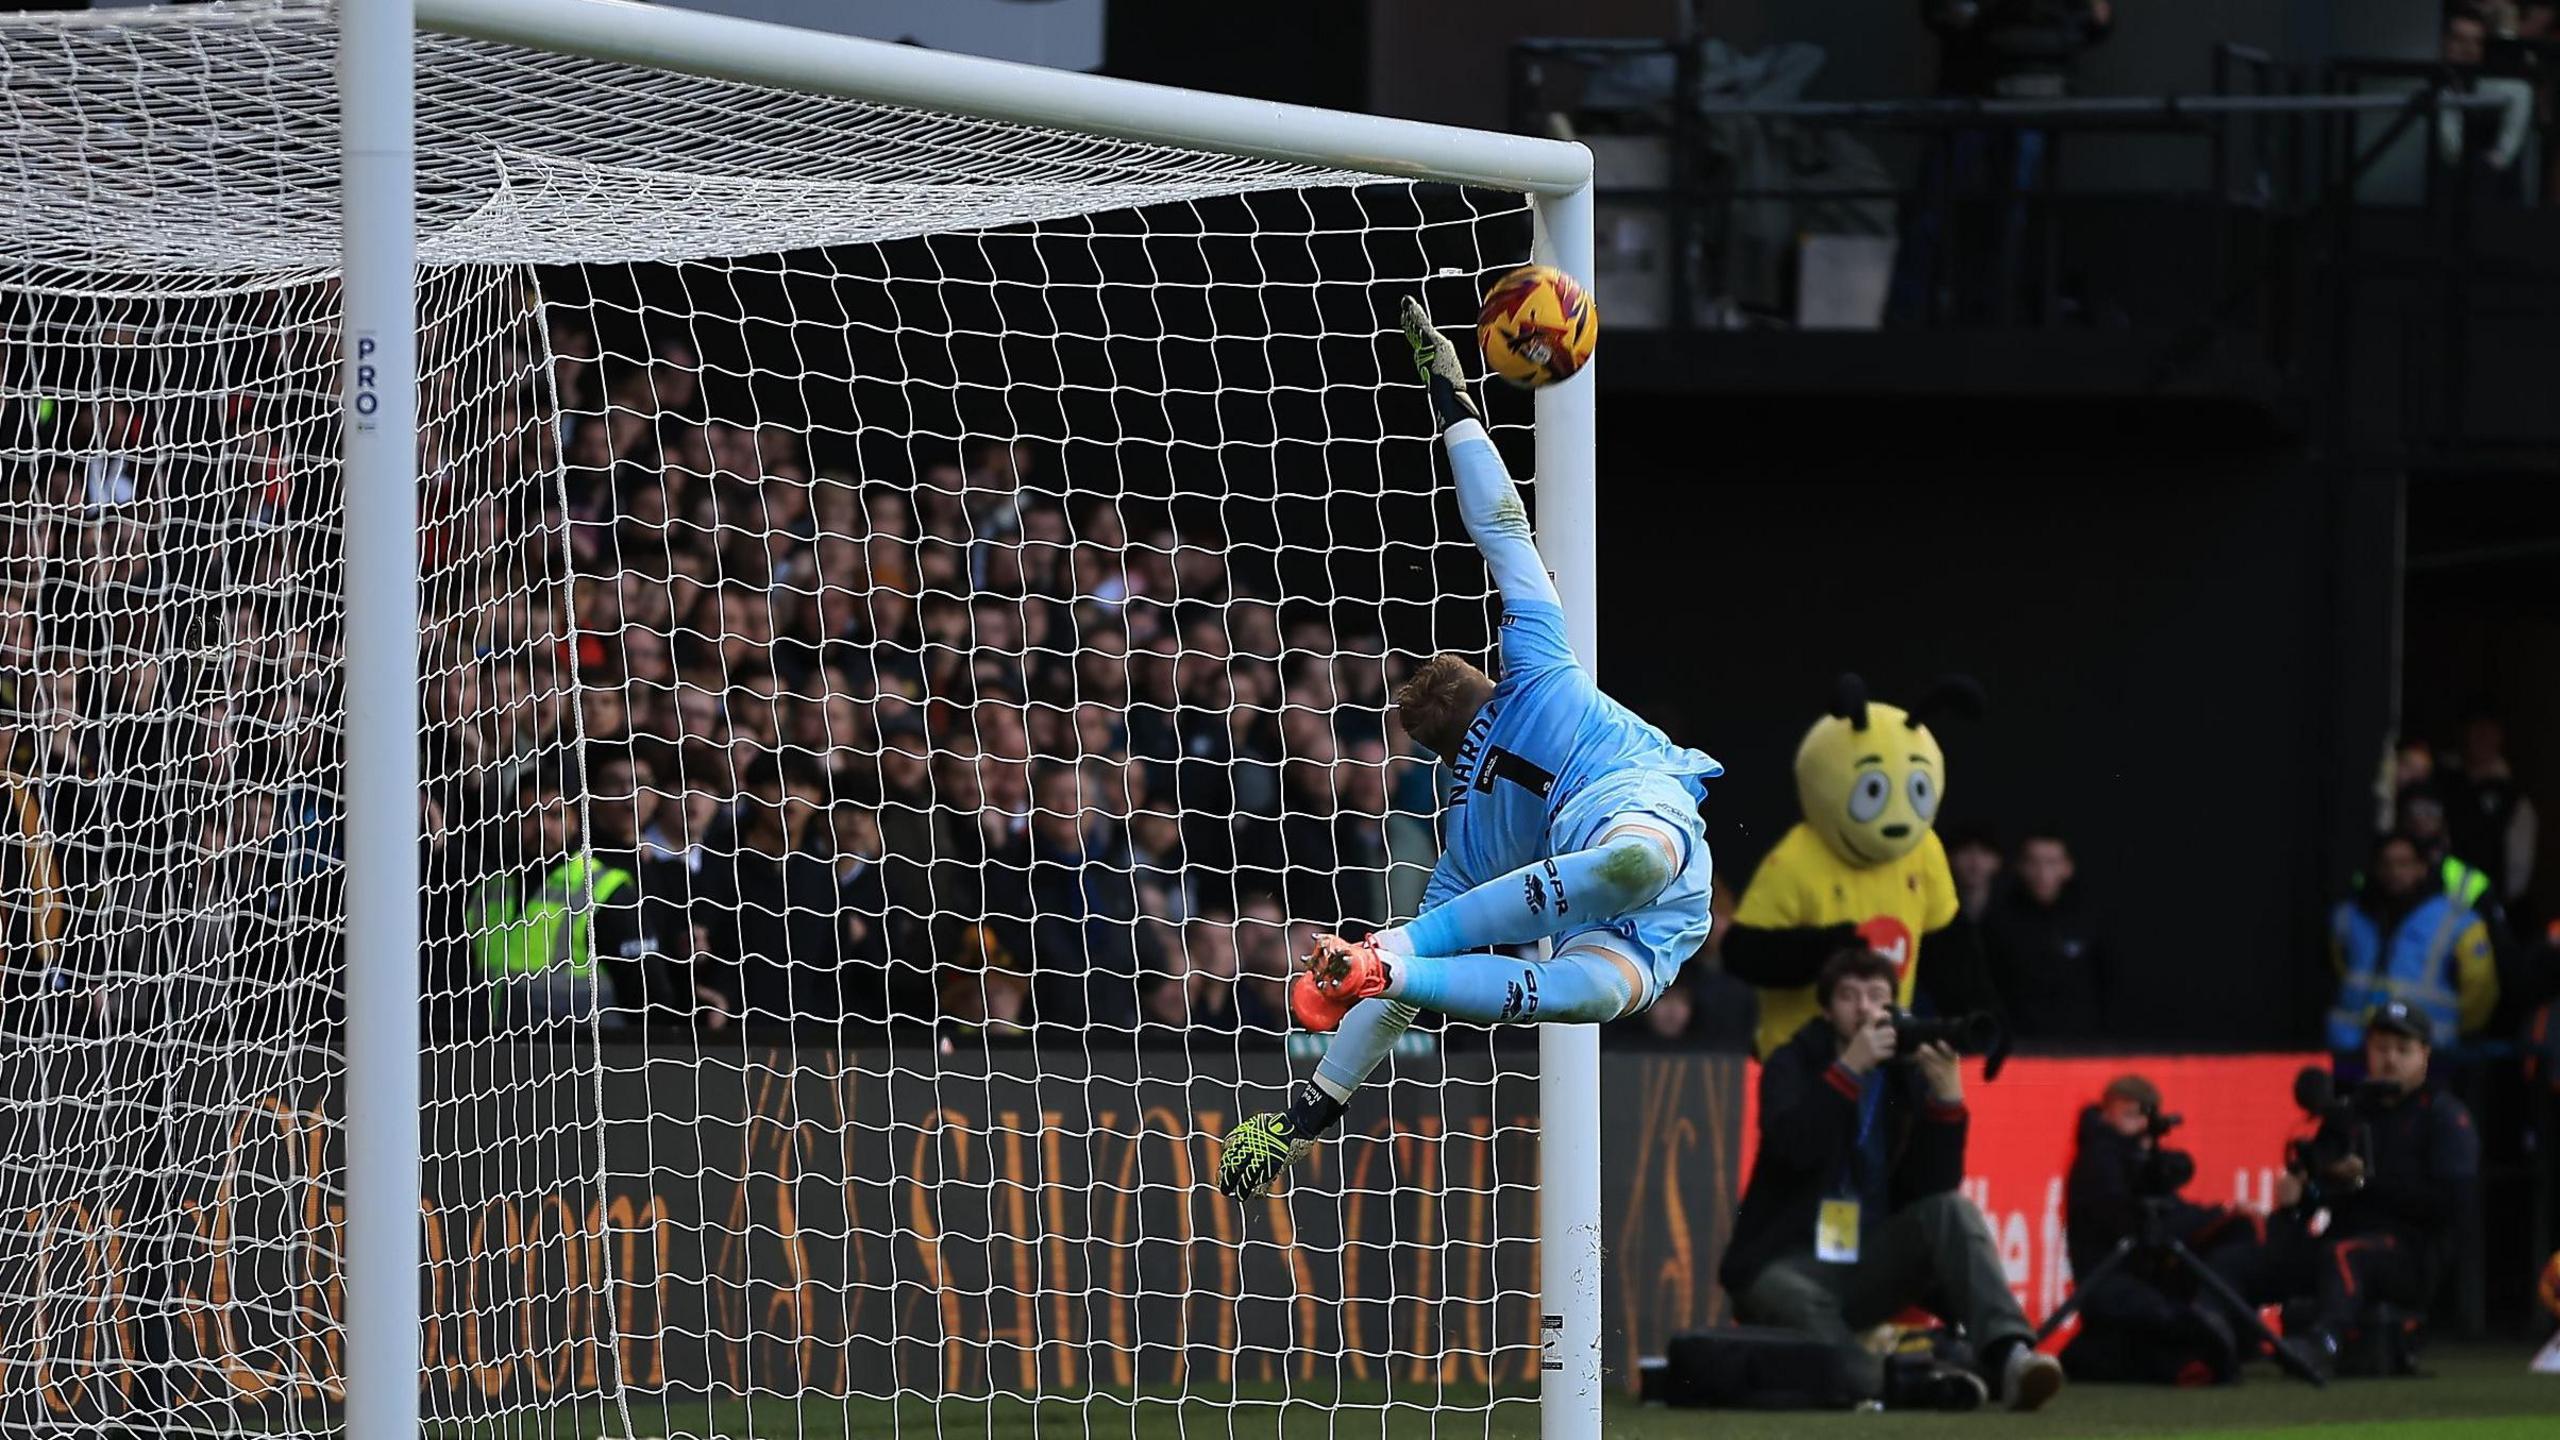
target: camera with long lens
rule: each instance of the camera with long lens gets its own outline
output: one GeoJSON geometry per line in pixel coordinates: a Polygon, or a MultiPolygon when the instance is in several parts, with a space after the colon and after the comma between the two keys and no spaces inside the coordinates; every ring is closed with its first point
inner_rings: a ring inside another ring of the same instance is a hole
{"type": "Polygon", "coordinates": [[[2138,1195],[2168,1199],[2193,1180],[2197,1172],[2193,1156],[2188,1152],[2167,1147],[2160,1142],[2185,1121],[2180,1113],[2150,1115],[2146,1131],[2153,1143],[2143,1160],[2135,1181],[2138,1195]]]}
{"type": "Polygon", "coordinates": [[[1896,1036],[1895,1062],[1907,1064],[1922,1046],[1944,1043],[1959,1054],[1987,1057],[1982,1076],[1986,1081],[1996,1079],[2008,1055],[2007,1036],[1996,1017],[1984,1011],[1949,1017],[1918,1017],[1896,1006],[1887,1013],[1896,1036]]]}
{"type": "Polygon", "coordinates": [[[1981,1055],[1989,1053],[1999,1041],[2000,1028],[1995,1017],[1983,1011],[1961,1016],[1921,1018],[1897,1008],[1890,1012],[1891,1023],[1896,1035],[1896,1058],[1907,1058],[1927,1044],[1944,1043],[1960,1054],[1981,1055]]]}
{"type": "Polygon", "coordinates": [[[2370,1131],[2359,1112],[2357,1102],[2369,1090],[2388,1090],[2371,1082],[2346,1095],[2337,1094],[2330,1072],[2316,1066],[2306,1066],[2297,1076],[2292,1092],[2297,1106],[2318,1124],[2313,1135],[2285,1142],[2285,1169],[2303,1178],[2302,1212],[2307,1214],[2363,1188],[2372,1178],[2374,1161],[2370,1131]],[[2360,1173],[2349,1179],[2331,1178],[2350,1159],[2360,1161],[2360,1173]]]}

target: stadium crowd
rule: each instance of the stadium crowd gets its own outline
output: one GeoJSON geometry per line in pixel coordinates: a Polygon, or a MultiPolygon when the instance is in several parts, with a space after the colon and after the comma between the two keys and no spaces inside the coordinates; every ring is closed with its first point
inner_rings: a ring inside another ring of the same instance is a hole
{"type": "MultiPolygon", "coordinates": [[[[1220,534],[1070,487],[1036,446],[988,440],[919,453],[910,474],[814,473],[805,433],[706,397],[703,367],[681,341],[617,352],[568,323],[548,337],[550,392],[522,342],[478,397],[447,371],[425,410],[461,421],[423,436],[428,989],[441,1027],[512,1023],[489,989],[527,991],[517,1021],[600,1002],[613,1023],[1034,1023],[1284,1029],[1283,975],[1313,929],[1412,914],[1435,849],[1431,766],[1387,721],[1386,643],[1281,605],[1266,567],[1234,566],[1220,534]],[[571,918],[584,855],[597,861],[600,933],[571,918]],[[601,957],[568,987],[536,950],[601,957]]],[[[5,882],[11,1030],[80,1030],[169,1006],[215,1008],[245,989],[292,994],[286,1014],[327,1013],[339,838],[331,689],[340,649],[333,536],[299,467],[323,417],[302,399],[15,404],[1,417],[15,505],[0,546],[0,743],[11,803],[5,882]]],[[[1985,828],[1956,824],[1945,836],[1961,896],[2014,1032],[2030,1040],[2094,1039],[2114,982],[2103,922],[2080,900],[2066,840],[2028,833],[2007,861],[1985,828]]],[[[2404,756],[2399,824],[2456,890],[2474,866],[2492,914],[2530,875],[2532,815],[2483,719],[2447,780],[2419,747],[2404,756]]],[[[1694,1044],[1732,1004],[1699,973],[1621,1039],[1694,1044]]],[[[268,362],[290,375],[326,368],[282,337],[268,362]]],[[[2458,1030],[2476,1033],[2495,994],[2484,971],[2458,1030]]]]}
{"type": "MultiPolygon", "coordinates": [[[[681,341],[610,346],[565,323],[485,367],[503,380],[466,394],[465,366],[434,376],[424,413],[457,419],[422,436],[427,987],[439,1027],[509,1026],[599,1004],[610,1023],[1076,1025],[1283,1029],[1285,968],[1315,929],[1412,914],[1435,849],[1431,765],[1387,720],[1387,644],[1302,601],[1284,607],[1269,568],[1188,513],[1120,503],[1032,445],[986,440],[914,452],[911,468],[814,467],[807,433],[705,389],[707,369],[681,341]]],[[[333,680],[340,653],[334,534],[301,462],[324,433],[315,390],[225,401],[173,386],[166,401],[12,405],[0,418],[15,504],[0,541],[0,743],[11,805],[5,881],[10,1029],[55,1032],[279,991],[288,1016],[329,1012],[339,834],[333,680]]],[[[2096,1040],[2121,977],[2062,836],[2028,832],[2007,856],[1986,827],[1955,821],[1944,834],[1959,896],[2010,1030],[2031,1042],[2096,1040]]],[[[2485,717],[2442,765],[2420,746],[2404,754],[2394,822],[2448,889],[2489,916],[2505,971],[2530,935],[2496,922],[2531,876],[2534,816],[2485,717]]],[[[1712,971],[1715,941],[1662,1006],[1618,1028],[1624,1044],[1733,1040],[1741,998],[1712,971]]],[[[2474,958],[2448,1036],[2536,1004],[2474,958]]],[[[286,375],[323,373],[328,359],[285,331],[262,362],[286,375]]],[[[101,356],[146,354],[141,335],[109,334],[101,356]]],[[[1725,909],[1753,857],[1728,856],[1725,909]]]]}
{"type": "MultiPolygon", "coordinates": [[[[724,420],[707,409],[691,352],[668,342],[644,363],[618,364],[581,331],[553,337],[566,482],[559,497],[526,491],[527,515],[462,483],[482,545],[527,536],[520,566],[483,567],[478,607],[503,606],[519,627],[490,659],[442,667],[427,730],[450,749],[429,761],[438,873],[471,874],[471,854],[521,857],[516,896],[448,890],[429,931],[462,949],[493,931],[491,903],[523,905],[568,847],[559,837],[504,833],[556,798],[543,757],[575,733],[588,790],[563,818],[607,866],[633,877],[635,936],[656,968],[619,977],[623,1011],[639,979],[654,1011],[691,1010],[694,1023],[870,1024],[927,1017],[1000,1031],[1042,1022],[1098,1027],[1283,1028],[1286,959],[1319,926],[1378,922],[1413,900],[1432,854],[1428,768],[1385,725],[1387,675],[1380,637],[1334,634],[1324,616],[1292,614],[1230,567],[1221,540],[1158,518],[1135,533],[1112,498],[1074,493],[1033,446],[990,441],[919,456],[913,473],[873,482],[813,472],[800,431],[724,420]],[[541,556],[566,552],[570,574],[542,576],[541,556]]],[[[444,962],[454,974],[507,972],[485,942],[444,962]]]]}
{"type": "MultiPolygon", "coordinates": [[[[478,395],[458,369],[430,377],[422,413],[459,418],[422,436],[424,834],[429,991],[436,1027],[514,1027],[599,1005],[608,1023],[863,1025],[922,1019],[1001,1030],[1032,1024],[1283,1029],[1286,962],[1314,931],[1411,912],[1434,852],[1430,769],[1387,724],[1384,641],[1289,607],[1212,533],[1160,510],[1137,526],[1108,495],[1074,493],[1035,446],[987,441],[918,453],[911,474],[814,473],[803,431],[730,419],[683,342],[622,355],[566,324],[549,337],[556,413],[525,343],[478,395]]],[[[92,1030],[136,1013],[133,980],[175,970],[198,1007],[284,990],[326,1015],[340,825],[330,686],[340,647],[333,530],[297,486],[290,428],[244,403],[228,419],[179,400],[141,410],[114,403],[15,415],[18,506],[0,589],[0,705],[18,840],[9,850],[10,1029],[92,1030]],[[174,968],[146,954],[175,927],[192,937],[174,968]]]]}

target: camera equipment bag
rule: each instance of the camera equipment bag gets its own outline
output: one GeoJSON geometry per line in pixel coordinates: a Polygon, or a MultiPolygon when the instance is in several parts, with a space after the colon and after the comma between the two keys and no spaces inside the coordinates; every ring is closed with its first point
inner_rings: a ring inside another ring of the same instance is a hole
{"type": "Polygon", "coordinates": [[[1668,1343],[1661,1370],[1646,1372],[1648,1393],[1655,1388],[1654,1377],[1658,1372],[1660,1394],[1645,1397],[1673,1406],[1751,1409],[1834,1409],[1851,1407],[1870,1397],[1860,1393],[1850,1357],[1836,1347],[1792,1331],[1760,1327],[1733,1327],[1674,1336],[1668,1343]]]}

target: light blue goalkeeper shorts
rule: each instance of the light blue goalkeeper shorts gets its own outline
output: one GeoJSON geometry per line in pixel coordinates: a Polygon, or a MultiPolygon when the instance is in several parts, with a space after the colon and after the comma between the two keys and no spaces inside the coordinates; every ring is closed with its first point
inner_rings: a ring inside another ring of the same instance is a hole
{"type": "Polygon", "coordinates": [[[1562,854],[1597,846],[1616,825],[1631,818],[1653,824],[1685,847],[1685,861],[1676,877],[1652,902],[1637,910],[1556,936],[1550,953],[1561,955],[1581,940],[1607,936],[1608,947],[1633,958],[1649,972],[1651,984],[1639,1008],[1649,1007],[1705,942],[1711,927],[1712,860],[1697,796],[1686,781],[1654,770],[1631,770],[1606,777],[1567,800],[1550,825],[1552,853],[1562,854]]]}

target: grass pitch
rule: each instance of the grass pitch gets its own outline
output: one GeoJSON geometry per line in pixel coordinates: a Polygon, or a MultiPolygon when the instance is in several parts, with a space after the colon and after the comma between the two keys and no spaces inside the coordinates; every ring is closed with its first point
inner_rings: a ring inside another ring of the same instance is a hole
{"type": "MultiPolygon", "coordinates": [[[[2238,1386],[2192,1390],[2134,1386],[2074,1385],[2040,1415],[2018,1416],[1994,1409],[1972,1414],[1678,1411],[1612,1402],[1603,1425],[1606,1440],[1896,1440],[1907,1437],[2189,1437],[2204,1440],[2560,1440],[2560,1377],[2526,1374],[2529,1346],[2436,1347],[2426,1358],[2427,1378],[2338,1381],[2317,1391],[2260,1364],[2238,1386]]],[[[891,1440],[907,1436],[949,1440],[1456,1440],[1538,1440],[1540,1415],[1532,1401],[1450,1390],[1434,1405],[1411,1399],[1333,1409],[1256,1393],[1221,1402],[1197,1398],[1100,1396],[1053,1402],[756,1403],[634,1405],[634,1440],[891,1440]]],[[[626,1435],[617,1419],[580,1406],[579,1413],[517,1411],[503,1423],[429,1427],[429,1434],[460,1440],[599,1440],[626,1435]]]]}
{"type": "Polygon", "coordinates": [[[2560,1440],[2560,1377],[2526,1374],[2530,1346],[2448,1347],[2438,1346],[2425,1359],[2428,1377],[2402,1380],[2338,1380],[2317,1391],[2263,1364],[2252,1366],[2241,1385],[2195,1390],[2119,1385],[2071,1385],[2046,1411],[2027,1417],[1992,1410],[1973,1414],[1779,1414],[1612,1409],[1604,1433],[1629,1440],[1751,1440],[1957,1436],[1976,1437],[2192,1437],[2196,1440],[2504,1440],[2560,1440]]]}

